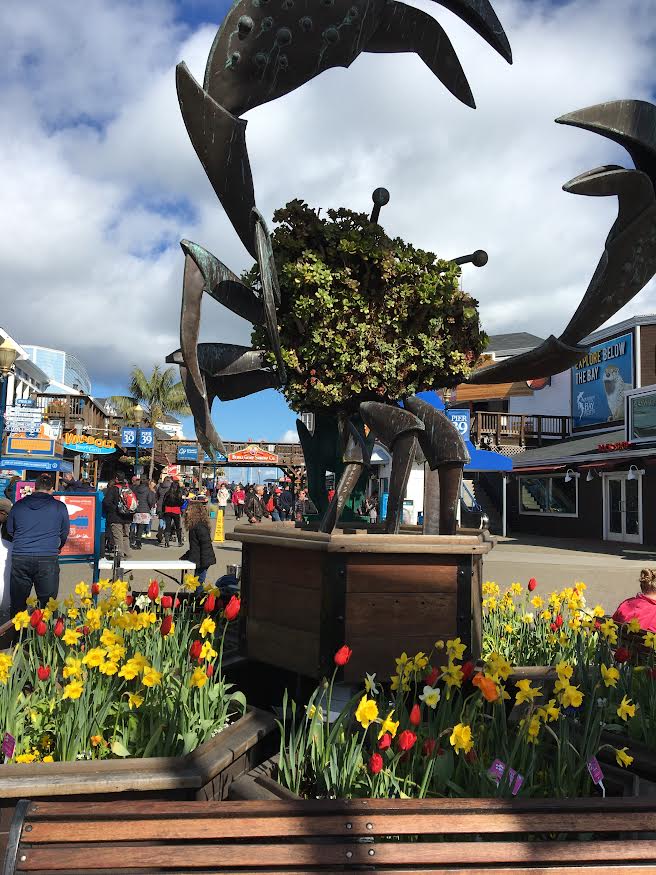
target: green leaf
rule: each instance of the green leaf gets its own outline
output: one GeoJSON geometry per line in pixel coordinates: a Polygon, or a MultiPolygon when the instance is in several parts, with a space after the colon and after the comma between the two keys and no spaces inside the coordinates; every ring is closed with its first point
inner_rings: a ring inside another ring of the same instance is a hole
{"type": "Polygon", "coordinates": [[[130,756],[129,750],[119,741],[115,739],[111,745],[111,751],[117,756],[124,758],[130,756]]]}

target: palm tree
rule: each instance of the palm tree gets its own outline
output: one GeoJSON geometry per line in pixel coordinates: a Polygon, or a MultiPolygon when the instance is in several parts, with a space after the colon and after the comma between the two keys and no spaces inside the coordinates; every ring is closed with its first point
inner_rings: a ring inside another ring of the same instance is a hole
{"type": "MultiPolygon", "coordinates": [[[[187,402],[182,382],[175,382],[175,369],[171,367],[163,370],[156,364],[149,379],[140,368],[134,367],[130,376],[129,394],[125,396],[114,396],[110,399],[121,415],[128,421],[135,421],[135,407],[148,426],[155,428],[157,422],[161,422],[166,415],[177,414],[187,415],[191,412],[187,402]]],[[[153,441],[150,464],[149,477],[152,480],[155,461],[155,441],[153,441]]]]}

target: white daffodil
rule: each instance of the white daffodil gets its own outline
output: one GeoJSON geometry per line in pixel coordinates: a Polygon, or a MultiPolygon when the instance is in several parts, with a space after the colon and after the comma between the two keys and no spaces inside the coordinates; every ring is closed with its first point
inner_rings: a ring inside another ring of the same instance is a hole
{"type": "Polygon", "coordinates": [[[420,700],[430,707],[435,709],[440,699],[441,692],[439,688],[435,688],[428,685],[424,687],[423,694],[419,695],[420,700]]]}
{"type": "Polygon", "coordinates": [[[378,688],[375,682],[376,674],[371,674],[366,673],[364,685],[365,685],[365,689],[368,694],[375,695],[379,692],[378,688]]]}

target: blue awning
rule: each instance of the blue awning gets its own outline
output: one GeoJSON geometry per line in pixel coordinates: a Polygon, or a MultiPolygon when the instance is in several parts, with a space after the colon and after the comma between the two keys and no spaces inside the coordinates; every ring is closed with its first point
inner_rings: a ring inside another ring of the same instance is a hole
{"type": "Polygon", "coordinates": [[[25,457],[21,458],[11,457],[4,457],[0,459],[0,469],[20,471],[26,470],[43,471],[50,471],[73,472],[73,467],[72,463],[61,459],[46,459],[35,457],[25,457]]]}

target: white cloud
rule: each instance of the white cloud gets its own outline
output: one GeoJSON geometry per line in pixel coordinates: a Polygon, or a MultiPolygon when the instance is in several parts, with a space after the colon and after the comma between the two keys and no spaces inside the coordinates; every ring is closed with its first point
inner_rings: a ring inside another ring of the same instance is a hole
{"type": "MultiPolygon", "coordinates": [[[[599,136],[553,125],[554,116],[603,100],[624,97],[649,98],[654,89],[653,53],[656,25],[652,0],[576,0],[554,7],[545,0],[494,0],[512,45],[516,62],[511,68],[459,20],[437,4],[417,0],[444,25],[458,51],[479,108],[474,112],[458,104],[415,56],[361,55],[349,70],[330,70],[292,94],[249,113],[248,140],[259,205],[265,215],[296,195],[318,206],[344,205],[369,211],[371,190],[385,184],[393,195],[381,218],[388,232],[450,257],[484,247],[491,256],[485,269],[465,268],[464,283],[479,299],[487,331],[528,330],[541,335],[562,330],[588,284],[616,211],[612,199],[587,199],[562,193],[561,185],[579,172],[612,160],[627,165],[628,157],[599,136]]],[[[185,236],[205,245],[237,272],[250,262],[215,198],[186,135],[175,97],[174,65],[182,57],[200,79],[214,31],[207,26],[191,34],[174,21],[172,4],[160,0],[36,0],[28,5],[10,0],[0,9],[0,49],[7,62],[0,111],[0,169],[4,184],[0,232],[2,323],[18,340],[65,347],[81,355],[97,381],[121,383],[132,365],[150,366],[177,346],[182,260],[176,241],[185,236]]],[[[248,343],[250,327],[208,299],[204,307],[203,338],[248,343]]],[[[656,309],[653,283],[619,315],[656,309]]]]}
{"type": "Polygon", "coordinates": [[[281,443],[298,443],[299,439],[297,431],[294,429],[287,429],[284,433],[278,442],[281,443]]]}

